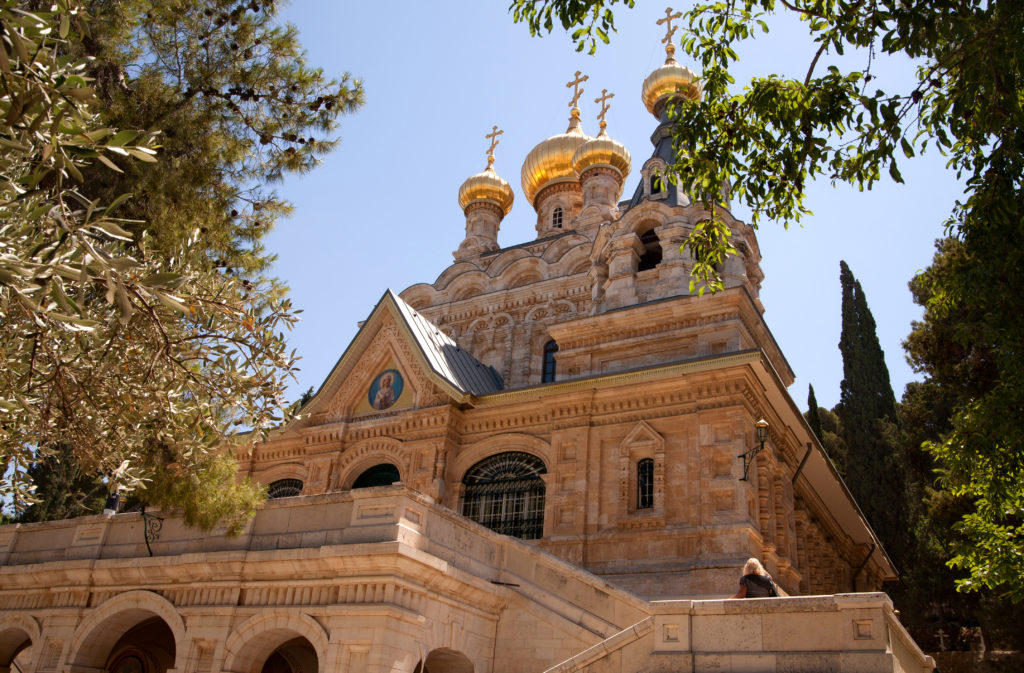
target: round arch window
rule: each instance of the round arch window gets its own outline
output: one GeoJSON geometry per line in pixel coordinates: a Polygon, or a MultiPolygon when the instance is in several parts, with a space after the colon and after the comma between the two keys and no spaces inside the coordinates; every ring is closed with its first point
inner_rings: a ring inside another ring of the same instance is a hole
{"type": "Polygon", "coordinates": [[[268,499],[273,499],[297,496],[301,494],[303,486],[303,481],[296,479],[282,479],[273,482],[268,485],[268,499]]]}
{"type": "Polygon", "coordinates": [[[395,482],[400,481],[400,475],[397,467],[389,463],[383,463],[374,466],[366,470],[359,475],[353,484],[352,489],[365,488],[379,486],[389,486],[395,482]]]}
{"type": "Polygon", "coordinates": [[[545,500],[545,484],[541,476],[547,472],[542,459],[524,452],[506,452],[483,460],[468,470],[463,480],[465,488],[462,512],[464,516],[496,532],[524,539],[538,539],[542,537],[545,500]]]}

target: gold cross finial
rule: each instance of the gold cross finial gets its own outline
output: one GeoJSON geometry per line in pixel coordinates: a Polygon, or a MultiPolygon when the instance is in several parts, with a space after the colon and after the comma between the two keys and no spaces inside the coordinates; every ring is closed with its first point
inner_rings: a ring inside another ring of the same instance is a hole
{"type": "Polygon", "coordinates": [[[605,117],[610,105],[607,101],[614,97],[615,94],[609,94],[607,89],[603,89],[601,97],[595,99],[594,102],[601,105],[601,109],[598,115],[598,119],[600,123],[600,128],[603,129],[606,127],[605,117]]]}
{"type": "Polygon", "coordinates": [[[672,26],[672,21],[681,18],[682,12],[677,12],[673,13],[673,9],[669,6],[665,11],[665,17],[657,21],[657,25],[666,24],[666,34],[661,42],[666,45],[666,51],[671,55],[674,51],[674,46],[672,40],[674,33],[678,30],[678,26],[672,26]]]}
{"type": "Polygon", "coordinates": [[[504,133],[504,131],[498,129],[497,125],[494,125],[491,133],[484,135],[492,142],[488,150],[488,166],[490,167],[494,161],[494,150],[500,142],[496,137],[504,133]]]}
{"type": "Polygon", "coordinates": [[[574,87],[574,94],[569,106],[571,108],[577,107],[578,100],[583,95],[583,89],[579,86],[590,78],[584,74],[581,78],[581,71],[577,70],[574,77],[574,80],[566,84],[567,87],[574,87]]]}

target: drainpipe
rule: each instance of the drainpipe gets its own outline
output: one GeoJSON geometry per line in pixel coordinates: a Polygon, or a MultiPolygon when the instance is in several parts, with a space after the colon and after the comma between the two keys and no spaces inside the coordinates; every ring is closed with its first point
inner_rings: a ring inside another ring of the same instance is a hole
{"type": "Polygon", "coordinates": [[[856,583],[857,577],[870,559],[876,547],[874,543],[870,543],[870,548],[868,553],[862,563],[858,567],[854,573],[851,582],[852,584],[851,588],[853,592],[857,592],[856,583]]]}
{"type": "Polygon", "coordinates": [[[806,463],[811,453],[812,449],[812,445],[809,441],[807,444],[807,450],[804,456],[798,466],[792,478],[792,483],[794,483],[800,474],[806,463]]]}

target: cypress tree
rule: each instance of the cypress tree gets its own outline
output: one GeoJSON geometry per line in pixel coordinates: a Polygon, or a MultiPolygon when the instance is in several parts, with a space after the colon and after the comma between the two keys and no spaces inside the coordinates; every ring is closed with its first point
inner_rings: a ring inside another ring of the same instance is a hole
{"type": "Polygon", "coordinates": [[[901,466],[895,440],[896,403],[883,353],[876,334],[876,325],[861,287],[845,262],[840,262],[840,278],[842,289],[842,329],[839,346],[843,358],[844,376],[841,386],[840,401],[836,408],[846,449],[845,468],[846,481],[859,505],[889,553],[900,558],[905,532],[905,508],[901,466]]]}
{"type": "Polygon", "coordinates": [[[820,415],[818,409],[818,405],[814,391],[813,385],[809,385],[808,402],[808,410],[806,418],[812,430],[819,441],[823,441],[822,429],[820,415]]]}

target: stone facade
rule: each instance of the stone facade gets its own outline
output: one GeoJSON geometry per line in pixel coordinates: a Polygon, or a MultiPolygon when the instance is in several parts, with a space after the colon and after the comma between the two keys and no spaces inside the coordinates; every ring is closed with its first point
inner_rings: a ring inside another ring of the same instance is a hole
{"type": "MultiPolygon", "coordinates": [[[[710,215],[679,181],[664,174],[673,150],[662,118],[632,198],[619,202],[631,159],[608,135],[585,136],[575,109],[567,132],[537,145],[523,169],[524,189],[537,213],[537,239],[499,250],[497,231],[512,202],[511,190],[492,167],[465,182],[459,196],[466,218],[465,238],[438,279],[383,296],[301,416],[252,450],[237,448],[241,473],[269,486],[273,498],[237,539],[189,530],[171,513],[121,515],[0,528],[0,673],[261,673],[464,673],[716,671],[925,671],[932,667],[899,624],[880,586],[896,572],[786,389],[794,376],[762,317],[760,255],[754,230],[729,214],[724,193],[719,211],[739,252],[719,269],[726,290],[701,296],[687,290],[694,261],[684,241],[710,215]],[[730,601],[746,558],[759,557],[789,598],[730,601]]],[[[688,73],[672,61],[648,79],[661,87],[688,73]]],[[[665,109],[659,88],[644,86],[656,112],[665,109]]]]}
{"type": "Polygon", "coordinates": [[[395,485],[268,502],[239,538],[202,534],[169,517],[147,542],[145,518],[139,513],[0,528],[0,663],[3,671],[88,673],[136,669],[123,663],[136,655],[145,670],[195,673],[295,671],[478,673],[694,671],[927,671],[932,667],[899,624],[884,593],[843,594],[782,599],[645,601],[526,542],[491,532],[403,486],[395,485]]]}

